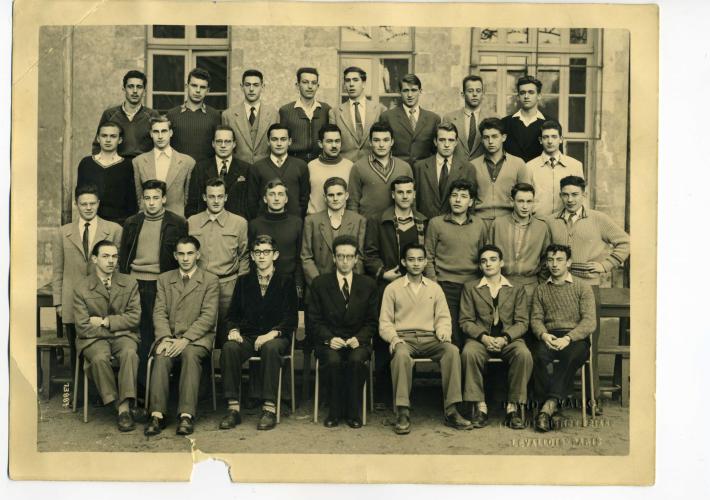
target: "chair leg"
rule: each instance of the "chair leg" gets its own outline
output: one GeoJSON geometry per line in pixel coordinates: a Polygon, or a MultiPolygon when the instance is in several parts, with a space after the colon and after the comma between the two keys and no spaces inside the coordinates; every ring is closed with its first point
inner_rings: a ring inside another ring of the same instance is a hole
{"type": "Polygon", "coordinates": [[[84,423],[88,423],[88,377],[85,370],[84,371],[83,384],[84,382],[83,391],[84,400],[83,403],[83,419],[84,423]]]}
{"type": "Polygon", "coordinates": [[[592,419],[596,419],[596,402],[595,398],[594,375],[594,371],[591,358],[588,364],[590,387],[590,393],[589,398],[592,411],[592,419]]]}
{"type": "Polygon", "coordinates": [[[582,403],[582,426],[585,427],[587,426],[586,403],[586,390],[585,369],[585,365],[583,365],[581,372],[581,381],[582,403]]]}
{"type": "Polygon", "coordinates": [[[314,412],[313,422],[318,423],[319,398],[319,361],[316,357],[315,374],[314,378],[315,382],[314,387],[314,408],[313,412],[314,412]]]}
{"type": "Polygon", "coordinates": [[[369,400],[370,408],[370,412],[374,412],[374,360],[372,357],[370,361],[369,374],[369,394],[370,402],[369,400]]]}
{"type": "Polygon", "coordinates": [[[74,379],[74,385],[73,389],[74,391],[73,397],[72,412],[76,412],[77,410],[78,395],[79,379],[79,356],[77,355],[76,359],[74,379]]]}
{"type": "Polygon", "coordinates": [[[215,373],[215,369],[214,350],[213,350],[210,357],[211,365],[210,367],[211,371],[211,381],[212,395],[213,411],[216,412],[217,410],[217,399],[216,392],[215,373]]]}
{"type": "Polygon", "coordinates": [[[290,371],[291,393],[291,415],[295,415],[296,408],[295,395],[295,376],[294,357],[293,352],[289,359],[290,371]]]}
{"type": "Polygon", "coordinates": [[[146,384],[145,391],[145,398],[144,405],[146,410],[150,409],[149,408],[150,380],[151,382],[151,371],[153,358],[149,357],[147,364],[146,384]]]}
{"type": "Polygon", "coordinates": [[[280,422],[281,411],[281,402],[282,380],[282,376],[283,368],[279,368],[278,388],[277,390],[276,413],[277,424],[281,423],[280,422]]]}
{"type": "Polygon", "coordinates": [[[362,399],[362,420],[363,426],[367,424],[367,382],[366,380],[363,384],[362,399]]]}

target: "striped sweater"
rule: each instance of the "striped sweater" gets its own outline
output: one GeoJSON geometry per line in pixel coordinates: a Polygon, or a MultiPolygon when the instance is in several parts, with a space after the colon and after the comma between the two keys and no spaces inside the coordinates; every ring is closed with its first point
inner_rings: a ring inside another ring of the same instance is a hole
{"type": "Polygon", "coordinates": [[[585,339],[596,329],[596,314],[594,294],[590,286],[574,278],[573,281],[558,285],[548,282],[539,285],[533,295],[531,317],[531,327],[538,340],[543,333],[548,333],[552,330],[569,330],[567,334],[574,341],[585,339]]]}

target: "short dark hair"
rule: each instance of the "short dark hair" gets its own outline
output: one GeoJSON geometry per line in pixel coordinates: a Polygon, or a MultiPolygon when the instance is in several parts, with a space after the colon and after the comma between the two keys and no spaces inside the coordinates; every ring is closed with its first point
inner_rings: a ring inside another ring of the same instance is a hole
{"type": "Polygon", "coordinates": [[[274,188],[279,186],[283,186],[285,190],[287,195],[288,195],[288,188],[283,181],[279,178],[275,178],[266,183],[263,194],[266,195],[267,191],[274,188]]]}
{"type": "Polygon", "coordinates": [[[175,253],[179,244],[193,244],[195,248],[198,252],[200,249],[200,243],[198,239],[194,236],[190,235],[186,235],[179,238],[176,242],[174,248],[175,253]]]}
{"type": "Polygon", "coordinates": [[[348,186],[346,180],[340,177],[335,176],[329,178],[324,182],[323,187],[323,191],[326,195],[329,188],[336,185],[341,186],[347,191],[348,186]]]}
{"type": "Polygon", "coordinates": [[[498,254],[499,258],[499,259],[503,260],[503,253],[501,249],[497,246],[492,244],[487,244],[482,246],[479,250],[477,258],[478,262],[481,259],[483,254],[488,251],[492,251],[498,254]]]}
{"type": "Polygon", "coordinates": [[[152,126],[157,123],[167,123],[170,130],[171,129],[172,131],[172,124],[171,120],[166,116],[168,115],[158,115],[160,116],[150,118],[150,127],[152,130],[152,126]]]}
{"type": "Polygon", "coordinates": [[[326,123],[320,129],[318,133],[318,137],[321,142],[324,138],[325,133],[330,132],[335,132],[339,133],[342,137],[342,133],[341,130],[338,126],[334,124],[326,123]]]}
{"type": "Polygon", "coordinates": [[[537,92],[540,93],[542,89],[542,82],[534,77],[529,75],[525,75],[517,80],[516,87],[517,92],[522,85],[530,84],[534,84],[537,89],[537,92]]]}
{"type": "Polygon", "coordinates": [[[490,117],[482,120],[479,125],[479,132],[482,134],[484,130],[489,129],[493,129],[497,130],[502,134],[506,134],[505,127],[503,122],[500,118],[494,117],[490,117]]]}
{"type": "Polygon", "coordinates": [[[219,187],[221,186],[225,188],[225,195],[226,193],[226,185],[224,181],[221,177],[215,177],[208,179],[205,184],[204,191],[205,195],[207,192],[207,188],[210,187],[219,187]]]}
{"type": "Polygon", "coordinates": [[[466,85],[467,84],[465,83],[478,81],[479,83],[480,81],[483,86],[483,81],[481,77],[478,75],[468,75],[462,79],[462,91],[465,91],[466,85]]]}
{"type": "Polygon", "coordinates": [[[77,185],[74,192],[74,199],[77,200],[82,195],[86,194],[90,194],[95,195],[100,200],[100,193],[99,189],[97,185],[92,183],[83,183],[77,185]]]}
{"type": "Polygon", "coordinates": [[[403,76],[400,80],[400,91],[401,89],[403,84],[406,83],[412,85],[416,85],[420,91],[422,87],[421,81],[418,76],[412,73],[403,76]]]}
{"type": "Polygon", "coordinates": [[[406,244],[403,248],[401,254],[401,259],[406,259],[407,254],[409,250],[415,249],[419,249],[423,251],[425,258],[427,254],[426,248],[424,244],[416,241],[406,244]]]}
{"type": "Polygon", "coordinates": [[[415,180],[410,176],[403,175],[395,178],[390,184],[391,193],[395,191],[397,185],[402,184],[411,183],[415,186],[415,190],[416,188],[415,180]]]}
{"type": "Polygon", "coordinates": [[[565,177],[560,180],[560,190],[566,186],[570,185],[580,187],[584,192],[586,189],[587,183],[582,177],[570,175],[565,177]]]}
{"type": "Polygon", "coordinates": [[[367,73],[362,68],[355,66],[351,66],[346,68],[343,72],[343,77],[345,77],[348,73],[355,72],[359,73],[360,77],[363,82],[367,80],[367,73]]]}
{"type": "Polygon", "coordinates": [[[440,131],[453,132],[455,133],[457,138],[458,138],[458,131],[456,126],[451,122],[442,122],[437,125],[436,130],[435,138],[438,138],[438,132],[440,131]]]}
{"type": "Polygon", "coordinates": [[[91,255],[98,257],[99,252],[101,248],[101,247],[108,246],[112,246],[117,248],[118,251],[118,245],[114,242],[110,240],[104,239],[103,239],[94,244],[92,248],[91,255]]]}
{"type": "Polygon", "coordinates": [[[123,77],[123,88],[127,85],[128,80],[133,78],[142,80],[144,86],[148,85],[147,84],[147,79],[146,75],[142,72],[138,70],[129,70],[123,77]]]}
{"type": "Polygon", "coordinates": [[[167,192],[167,186],[165,182],[161,180],[151,179],[143,182],[141,187],[143,192],[150,189],[157,189],[161,191],[163,197],[165,197],[167,192]]]}
{"type": "Polygon", "coordinates": [[[572,255],[572,251],[571,247],[567,245],[557,244],[549,244],[545,250],[545,254],[546,258],[549,253],[554,254],[558,252],[562,252],[566,254],[567,260],[571,259],[572,255]]]}
{"type": "Polygon", "coordinates": [[[242,82],[243,83],[247,77],[258,77],[262,83],[264,79],[261,71],[254,69],[248,69],[243,72],[241,80],[242,82]]]}
{"type": "Polygon", "coordinates": [[[447,199],[452,195],[454,190],[466,190],[469,194],[472,199],[474,199],[476,195],[476,188],[473,182],[467,179],[457,179],[451,182],[447,194],[447,199]]]}
{"type": "Polygon", "coordinates": [[[301,77],[304,73],[317,75],[316,76],[318,80],[319,78],[319,74],[317,69],[313,67],[301,67],[296,71],[297,81],[301,82],[300,81],[301,77]]]}
{"type": "Polygon", "coordinates": [[[186,82],[189,83],[192,77],[203,80],[207,81],[209,87],[209,85],[211,78],[209,71],[198,67],[191,70],[188,74],[186,82]]]}
{"type": "Polygon", "coordinates": [[[356,254],[357,256],[358,252],[358,242],[356,238],[352,235],[348,234],[338,235],[333,241],[332,246],[332,252],[335,257],[337,247],[344,245],[349,245],[355,248],[356,254]]]}
{"type": "Polygon", "coordinates": [[[258,245],[265,244],[269,244],[272,248],[273,251],[278,251],[278,247],[276,241],[272,236],[264,234],[256,236],[251,243],[250,248],[250,252],[254,250],[258,245]]]}
{"type": "Polygon", "coordinates": [[[271,134],[272,131],[277,130],[286,130],[289,137],[290,138],[291,137],[290,132],[290,130],[287,125],[279,123],[275,123],[271,125],[270,125],[267,132],[267,138],[270,138],[271,134]]]}
{"type": "Polygon", "coordinates": [[[114,121],[107,121],[101,124],[100,124],[97,130],[97,136],[99,135],[102,128],[109,127],[113,127],[118,129],[119,133],[119,137],[123,137],[124,133],[123,128],[121,125],[114,121]]]}
{"type": "Polygon", "coordinates": [[[554,120],[547,120],[545,121],[544,121],[540,129],[539,136],[541,139],[543,130],[547,130],[552,129],[556,129],[561,137],[563,135],[562,131],[562,127],[560,123],[558,121],[554,120]]]}
{"type": "Polygon", "coordinates": [[[375,132],[388,132],[393,139],[394,137],[394,131],[388,123],[382,122],[375,122],[371,127],[369,133],[369,139],[372,140],[372,137],[375,132]]]}
{"type": "Polygon", "coordinates": [[[218,125],[215,129],[213,136],[213,141],[216,134],[219,131],[227,131],[231,132],[234,141],[235,139],[236,141],[236,136],[234,131],[230,126],[226,125],[218,125]]]}
{"type": "Polygon", "coordinates": [[[534,186],[528,183],[516,183],[511,190],[511,198],[515,198],[516,194],[519,192],[531,192],[535,196],[535,190],[534,186]]]}

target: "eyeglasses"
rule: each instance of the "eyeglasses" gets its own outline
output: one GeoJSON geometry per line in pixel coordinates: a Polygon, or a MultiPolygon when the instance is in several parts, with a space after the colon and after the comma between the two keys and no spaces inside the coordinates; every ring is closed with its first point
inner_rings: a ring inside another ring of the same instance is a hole
{"type": "Polygon", "coordinates": [[[351,254],[347,255],[343,254],[337,254],[336,253],[335,258],[340,261],[349,261],[353,260],[358,256],[355,254],[351,254]]]}
{"type": "Polygon", "coordinates": [[[272,254],[274,250],[270,249],[266,249],[268,250],[254,250],[253,249],[252,254],[257,257],[262,256],[268,256],[272,254]]]}

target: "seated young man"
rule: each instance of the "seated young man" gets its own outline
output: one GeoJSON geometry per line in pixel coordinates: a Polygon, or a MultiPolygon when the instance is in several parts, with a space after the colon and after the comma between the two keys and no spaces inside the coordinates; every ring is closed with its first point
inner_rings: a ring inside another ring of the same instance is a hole
{"type": "Polygon", "coordinates": [[[335,272],[320,275],[314,279],[311,286],[309,314],[316,339],[316,354],[322,365],[329,387],[329,414],[323,425],[334,428],[343,416],[351,428],[361,428],[360,407],[362,388],[367,376],[366,361],[370,358],[371,348],[370,342],[377,328],[377,317],[378,295],[376,282],[369,277],[352,272],[359,259],[357,239],[350,235],[342,235],[335,238],[332,245],[333,259],[336,268],[335,272]]]}
{"type": "Polygon", "coordinates": [[[276,408],[279,372],[282,362],[281,357],[288,353],[292,336],[298,323],[298,303],[294,281],[291,273],[283,273],[275,265],[280,253],[275,240],[269,235],[258,235],[251,241],[251,258],[254,263],[250,272],[238,280],[226,320],[228,335],[222,348],[221,361],[224,394],[229,409],[220,424],[220,429],[230,429],[241,423],[240,402],[241,371],[243,363],[253,356],[258,355],[262,358],[259,364],[261,385],[262,413],[257,430],[268,430],[276,427],[276,408]]]}
{"type": "Polygon", "coordinates": [[[539,403],[543,403],[534,424],[538,431],[545,432],[559,426],[562,416],[558,409],[558,402],[569,394],[574,375],[589,357],[590,342],[589,337],[596,327],[595,300],[591,287],[571,275],[572,252],[569,246],[553,244],[546,248],[546,262],[550,275],[547,281],[538,286],[533,296],[531,319],[532,330],[539,341],[533,350],[534,366],[534,392],[539,403]],[[548,371],[550,363],[553,367],[552,372],[548,371]],[[554,359],[559,363],[553,364],[554,359]]]}
{"type": "Polygon", "coordinates": [[[444,293],[439,285],[422,275],[427,262],[425,246],[417,242],[408,244],[403,250],[401,262],[406,271],[405,275],[393,281],[384,290],[379,321],[379,335],[388,344],[391,357],[392,384],[394,389],[397,418],[394,430],[398,434],[408,434],[410,430],[409,408],[412,379],[413,357],[427,357],[440,364],[445,404],[445,424],[458,430],[467,430],[472,428],[471,422],[460,415],[456,407],[461,401],[461,362],[458,349],[452,342],[451,318],[444,293]]]}
{"type": "Polygon", "coordinates": [[[471,281],[465,284],[461,298],[460,326],[467,339],[462,354],[465,385],[463,396],[464,401],[475,403],[472,423],[475,428],[485,427],[488,419],[488,410],[485,399],[484,376],[489,357],[501,357],[508,365],[508,394],[505,424],[512,429],[524,429],[525,425],[519,407],[527,402],[527,387],[533,368],[532,357],[523,338],[528,326],[528,309],[525,288],[512,285],[500,272],[504,264],[502,251],[494,245],[485,245],[480,250],[478,260],[483,277],[480,281],[471,281]]]}
{"type": "Polygon", "coordinates": [[[151,413],[149,422],[144,432],[147,437],[159,434],[165,426],[164,415],[167,409],[169,390],[169,377],[175,361],[179,358],[181,362],[178,407],[179,422],[176,431],[177,435],[190,435],[193,431],[203,362],[210,356],[215,339],[219,296],[219,281],[216,276],[198,267],[200,243],[194,236],[184,236],[177,241],[174,256],[180,268],[160,274],[157,285],[157,295],[153,315],[156,342],[151,376],[149,405],[151,413]]]}
{"type": "Polygon", "coordinates": [[[94,245],[91,255],[91,261],[95,266],[95,272],[80,281],[74,291],[74,314],[77,336],[77,348],[89,364],[89,374],[96,385],[104,405],[114,403],[118,412],[118,429],[123,432],[135,430],[135,425],[130,405],[135,402],[138,370],[138,345],[140,341],[139,326],[141,311],[137,281],[129,276],[119,273],[117,269],[118,257],[117,244],[108,240],[101,240],[94,245]],[[118,382],[114,375],[111,360],[112,356],[119,361],[118,382]]]}

